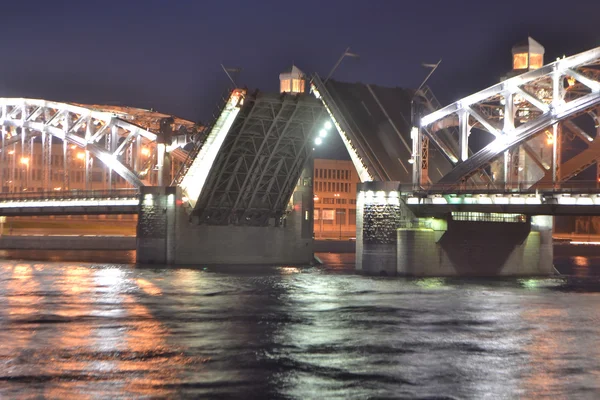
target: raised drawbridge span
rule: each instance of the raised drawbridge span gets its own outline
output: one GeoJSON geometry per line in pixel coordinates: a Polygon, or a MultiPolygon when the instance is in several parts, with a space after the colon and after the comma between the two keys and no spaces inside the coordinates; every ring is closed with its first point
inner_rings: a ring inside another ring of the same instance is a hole
{"type": "Polygon", "coordinates": [[[312,152],[313,141],[328,118],[320,102],[309,94],[291,94],[248,93],[244,90],[238,89],[233,91],[223,110],[202,143],[198,144],[196,155],[185,167],[185,173],[176,178],[197,222],[213,225],[248,225],[252,226],[277,225],[284,214],[293,191],[312,152]]]}
{"type": "MultiPolygon", "coordinates": [[[[514,77],[460,100],[421,118],[419,134],[437,144],[439,132],[448,127],[457,126],[460,160],[439,182],[443,184],[465,185],[468,178],[481,171],[491,171],[494,183],[501,187],[517,187],[524,184],[530,186],[539,181],[547,182],[559,182],[572,177],[597,161],[599,156],[597,151],[598,109],[600,105],[600,47],[560,60],[514,77]],[[582,148],[589,147],[565,163],[564,172],[561,177],[561,134],[568,132],[582,139],[585,144],[582,148]],[[470,135],[483,132],[494,139],[486,146],[473,154],[468,153],[470,135]]],[[[416,179],[415,185],[427,184],[416,179]]]]}

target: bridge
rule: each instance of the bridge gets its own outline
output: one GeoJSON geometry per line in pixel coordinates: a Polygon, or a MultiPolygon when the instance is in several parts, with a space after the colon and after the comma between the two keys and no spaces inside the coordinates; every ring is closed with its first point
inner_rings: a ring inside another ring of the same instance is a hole
{"type": "Polygon", "coordinates": [[[457,265],[473,265],[484,260],[464,261],[469,253],[493,244],[479,240],[510,234],[515,239],[498,258],[504,260],[494,271],[500,274],[547,274],[539,260],[547,259],[552,215],[597,215],[598,184],[585,182],[575,189],[572,179],[598,161],[597,140],[600,99],[600,49],[594,49],[524,73],[442,108],[428,88],[419,91],[321,79],[316,75],[285,78],[287,90],[277,94],[236,88],[223,99],[213,120],[206,127],[150,110],[81,105],[24,99],[0,99],[2,140],[0,152],[3,182],[0,213],[11,215],[67,213],[132,213],[137,209],[138,261],[143,262],[188,264],[205,263],[306,263],[312,259],[312,141],[330,131],[339,133],[363,183],[357,203],[357,267],[371,273],[373,267],[392,274],[456,274],[457,265]],[[563,162],[561,146],[567,136],[580,141],[582,150],[563,162]],[[481,150],[472,145],[471,134],[492,138],[481,150]],[[418,119],[410,115],[413,100],[427,114],[418,119]],[[433,272],[415,269],[417,264],[437,265],[433,272]],[[437,253],[438,261],[427,258],[437,253]]]}
{"type": "Polygon", "coordinates": [[[357,267],[366,271],[414,275],[546,275],[552,273],[552,215],[599,215],[600,154],[598,150],[600,101],[600,48],[596,48],[518,75],[423,116],[412,129],[413,184],[402,182],[364,182],[358,196],[358,203],[362,209],[361,221],[357,225],[357,267]],[[427,146],[433,146],[452,163],[451,170],[434,183],[427,180],[427,146]],[[488,142],[482,149],[471,151],[472,135],[484,136],[488,142]],[[568,160],[561,159],[568,153],[560,149],[569,136],[576,144],[568,160]],[[593,182],[579,178],[595,163],[596,169],[593,182]],[[458,146],[448,146],[448,133],[458,146]]]}

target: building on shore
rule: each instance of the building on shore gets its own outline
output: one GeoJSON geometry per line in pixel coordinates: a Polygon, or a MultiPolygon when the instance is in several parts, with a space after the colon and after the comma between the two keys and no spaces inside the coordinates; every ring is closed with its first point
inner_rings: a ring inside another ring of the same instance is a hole
{"type": "Polygon", "coordinates": [[[356,197],[357,185],[360,181],[356,169],[351,161],[341,160],[314,159],[314,238],[319,239],[347,239],[354,238],[356,234],[356,197]]]}

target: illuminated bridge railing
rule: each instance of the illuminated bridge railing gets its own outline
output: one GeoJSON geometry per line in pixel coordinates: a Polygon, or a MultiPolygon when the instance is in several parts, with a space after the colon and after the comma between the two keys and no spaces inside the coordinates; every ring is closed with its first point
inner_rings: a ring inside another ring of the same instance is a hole
{"type": "Polygon", "coordinates": [[[117,189],[115,190],[61,191],[6,193],[0,193],[0,215],[42,215],[65,214],[103,214],[136,213],[140,202],[139,189],[117,189]]]}
{"type": "Polygon", "coordinates": [[[600,194],[600,182],[592,181],[568,181],[566,182],[558,183],[522,182],[517,185],[507,187],[502,183],[496,183],[498,184],[470,182],[467,184],[458,186],[455,184],[439,184],[423,185],[417,186],[409,184],[399,186],[400,193],[408,195],[412,194],[419,195],[439,195],[462,194],[527,194],[556,193],[560,194],[564,193],[583,194],[600,194]]]}
{"type": "Polygon", "coordinates": [[[600,188],[596,181],[570,181],[565,183],[533,186],[527,185],[511,188],[501,188],[485,185],[471,185],[462,187],[448,186],[437,184],[427,186],[415,187],[411,185],[399,185],[400,196],[408,207],[417,217],[432,216],[457,212],[473,212],[516,213],[528,215],[600,215],[600,188]]]}

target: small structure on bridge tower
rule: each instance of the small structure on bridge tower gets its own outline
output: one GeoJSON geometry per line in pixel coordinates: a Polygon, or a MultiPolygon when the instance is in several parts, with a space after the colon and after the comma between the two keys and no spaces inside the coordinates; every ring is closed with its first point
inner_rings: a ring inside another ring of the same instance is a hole
{"type": "MultiPolygon", "coordinates": [[[[527,187],[540,180],[544,176],[545,168],[552,164],[552,138],[549,133],[545,135],[540,135],[530,140],[525,144],[514,148],[505,153],[503,157],[491,163],[491,171],[494,182],[505,184],[520,185],[527,187]]],[[[541,68],[544,64],[545,49],[541,44],[531,37],[527,37],[527,39],[514,45],[512,49],[512,61],[513,69],[504,76],[501,81],[520,75],[529,71],[541,68]]],[[[512,119],[518,124],[526,122],[537,109],[520,98],[519,105],[514,107],[512,119]]]]}
{"type": "Polygon", "coordinates": [[[540,68],[544,65],[544,57],[545,49],[541,44],[531,37],[529,37],[524,41],[518,43],[512,47],[513,69],[508,75],[508,77],[512,77],[528,71],[540,68]]]}
{"type": "Polygon", "coordinates": [[[279,75],[280,83],[280,93],[287,93],[294,94],[305,93],[305,89],[306,83],[305,74],[298,68],[294,65],[288,70],[283,72],[279,75]]]}

